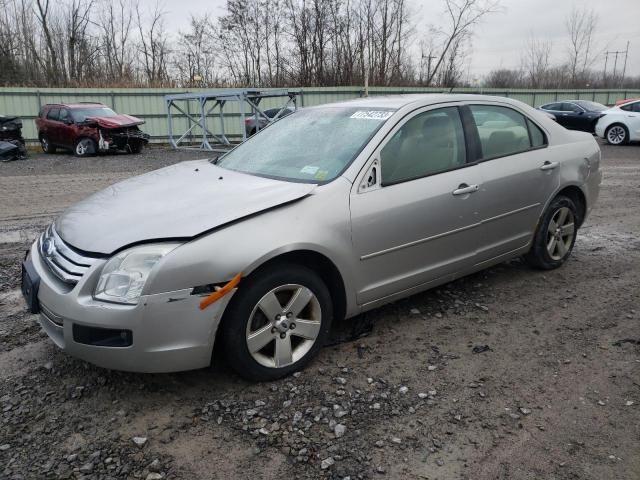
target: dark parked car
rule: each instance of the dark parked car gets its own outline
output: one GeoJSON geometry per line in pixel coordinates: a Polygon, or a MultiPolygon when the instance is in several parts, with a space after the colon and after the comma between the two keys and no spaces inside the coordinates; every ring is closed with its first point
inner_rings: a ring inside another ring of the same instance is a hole
{"type": "Polygon", "coordinates": [[[270,123],[293,113],[294,109],[286,107],[285,109],[275,108],[264,111],[264,114],[271,120],[268,120],[262,116],[258,116],[258,120],[254,115],[245,119],[245,128],[247,136],[250,136],[254,134],[258,131],[264,128],[270,123]]]}
{"type": "Polygon", "coordinates": [[[139,153],[149,141],[149,135],[141,131],[138,126],[146,122],[138,118],[123,114],[118,114],[103,104],[97,103],[79,103],[75,104],[48,104],[43,107],[35,121],[38,131],[38,136],[44,153],[54,153],[57,148],[70,149],[78,156],[87,156],[102,152],[122,150],[132,153],[139,153]]]}
{"type": "Polygon", "coordinates": [[[557,122],[568,129],[577,130],[594,133],[596,123],[603,113],[608,107],[598,103],[584,100],[569,100],[550,103],[540,106],[540,109],[555,116],[557,122]]]}
{"type": "Polygon", "coordinates": [[[26,155],[25,141],[22,135],[22,121],[18,118],[14,116],[10,116],[0,115],[0,160],[4,161],[13,160],[20,158],[24,158],[26,155]]]}

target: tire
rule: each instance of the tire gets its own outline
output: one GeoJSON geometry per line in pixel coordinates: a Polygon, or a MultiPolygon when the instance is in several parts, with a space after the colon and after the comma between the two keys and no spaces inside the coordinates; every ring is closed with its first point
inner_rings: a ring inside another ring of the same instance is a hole
{"type": "Polygon", "coordinates": [[[545,212],[537,228],[530,251],[524,255],[525,262],[532,267],[547,270],[558,268],[569,258],[574,246],[579,224],[581,220],[576,206],[572,199],[559,194],[551,203],[545,212]]]}
{"type": "Polygon", "coordinates": [[[40,137],[40,141],[41,147],[44,153],[51,154],[55,153],[56,151],[56,147],[52,145],[51,144],[46,136],[42,135],[40,137]]]}
{"type": "Polygon", "coordinates": [[[610,125],[605,132],[605,138],[608,144],[613,145],[622,145],[628,143],[629,139],[629,132],[626,126],[619,123],[610,125]]]}
{"type": "Polygon", "coordinates": [[[86,157],[95,155],[97,152],[97,147],[96,143],[93,139],[85,137],[86,138],[80,138],[76,143],[74,147],[74,154],[79,157],[86,157]]]}
{"type": "Polygon", "coordinates": [[[132,154],[139,154],[143,151],[144,147],[144,142],[140,141],[139,142],[135,142],[130,145],[129,146],[129,152],[132,154]]]}
{"type": "Polygon", "coordinates": [[[328,288],[317,274],[304,266],[292,264],[282,264],[258,272],[243,281],[224,313],[221,339],[230,365],[240,376],[252,381],[267,381],[283,377],[305,366],[316,354],[328,338],[333,315],[333,306],[328,288]],[[290,312],[286,312],[289,302],[295,298],[303,298],[290,312]],[[293,315],[279,316],[284,313],[293,315]]]}

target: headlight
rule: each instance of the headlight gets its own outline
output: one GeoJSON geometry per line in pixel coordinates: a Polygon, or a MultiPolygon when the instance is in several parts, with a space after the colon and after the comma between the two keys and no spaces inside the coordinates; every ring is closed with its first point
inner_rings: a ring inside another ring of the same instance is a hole
{"type": "Polygon", "coordinates": [[[143,288],[154,265],[164,256],[180,245],[178,244],[157,244],[135,247],[124,251],[111,258],[104,266],[94,293],[94,299],[127,304],[137,304],[143,288]]]}

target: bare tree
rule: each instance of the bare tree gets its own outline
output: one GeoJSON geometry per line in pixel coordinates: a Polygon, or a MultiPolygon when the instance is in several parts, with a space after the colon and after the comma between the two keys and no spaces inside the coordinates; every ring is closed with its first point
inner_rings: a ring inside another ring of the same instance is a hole
{"type": "Polygon", "coordinates": [[[82,80],[84,75],[95,65],[95,56],[98,50],[93,39],[88,33],[88,29],[90,22],[90,13],[94,5],[93,0],[73,0],[67,6],[65,13],[65,27],[64,31],[67,38],[67,69],[69,80],[77,83],[82,80]]]}
{"type": "Polygon", "coordinates": [[[133,55],[132,35],[134,12],[138,5],[130,0],[119,0],[115,2],[108,2],[100,13],[97,22],[103,54],[103,60],[106,68],[107,78],[111,81],[127,82],[133,81],[133,55]]]}
{"type": "Polygon", "coordinates": [[[569,36],[568,63],[571,76],[572,86],[576,86],[578,82],[579,77],[583,76],[588,68],[591,67],[595,59],[594,50],[594,40],[597,24],[597,17],[593,10],[574,8],[566,19],[565,24],[566,29],[569,36]]]}
{"type": "Polygon", "coordinates": [[[36,12],[36,17],[39,23],[43,33],[48,55],[45,61],[46,75],[55,82],[60,81],[62,76],[61,71],[61,66],[59,62],[57,49],[54,44],[51,21],[52,15],[50,9],[50,4],[49,0],[35,0],[37,9],[36,12]]]}
{"type": "Polygon", "coordinates": [[[531,87],[536,88],[541,88],[548,80],[551,64],[550,62],[551,58],[552,46],[550,41],[539,40],[532,33],[528,40],[521,60],[524,73],[531,87]]]}
{"type": "Polygon", "coordinates": [[[450,56],[450,50],[454,48],[459,51],[462,42],[471,36],[473,29],[486,15],[496,12],[500,10],[500,0],[445,0],[448,26],[440,32],[444,39],[441,47],[439,53],[435,53],[437,60],[427,79],[427,85],[431,84],[439,73],[440,69],[450,56]]]}
{"type": "Polygon", "coordinates": [[[180,33],[174,61],[181,85],[192,86],[215,85],[218,81],[218,75],[216,71],[216,49],[215,40],[216,34],[215,27],[207,14],[200,17],[191,16],[189,31],[180,33]]]}
{"type": "Polygon", "coordinates": [[[169,53],[167,34],[164,27],[164,22],[165,12],[161,9],[159,4],[156,5],[147,24],[140,11],[139,5],[136,5],[136,23],[139,34],[139,51],[142,57],[141,61],[146,82],[152,86],[159,86],[164,84],[168,80],[167,65],[169,53]]]}

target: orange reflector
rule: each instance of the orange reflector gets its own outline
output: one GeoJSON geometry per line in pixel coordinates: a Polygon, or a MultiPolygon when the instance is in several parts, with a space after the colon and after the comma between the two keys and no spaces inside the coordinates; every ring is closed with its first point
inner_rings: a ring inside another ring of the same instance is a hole
{"type": "Polygon", "coordinates": [[[221,288],[219,290],[215,291],[200,301],[199,309],[203,310],[212,304],[217,301],[231,291],[239,284],[242,277],[242,272],[240,272],[221,288]]]}

